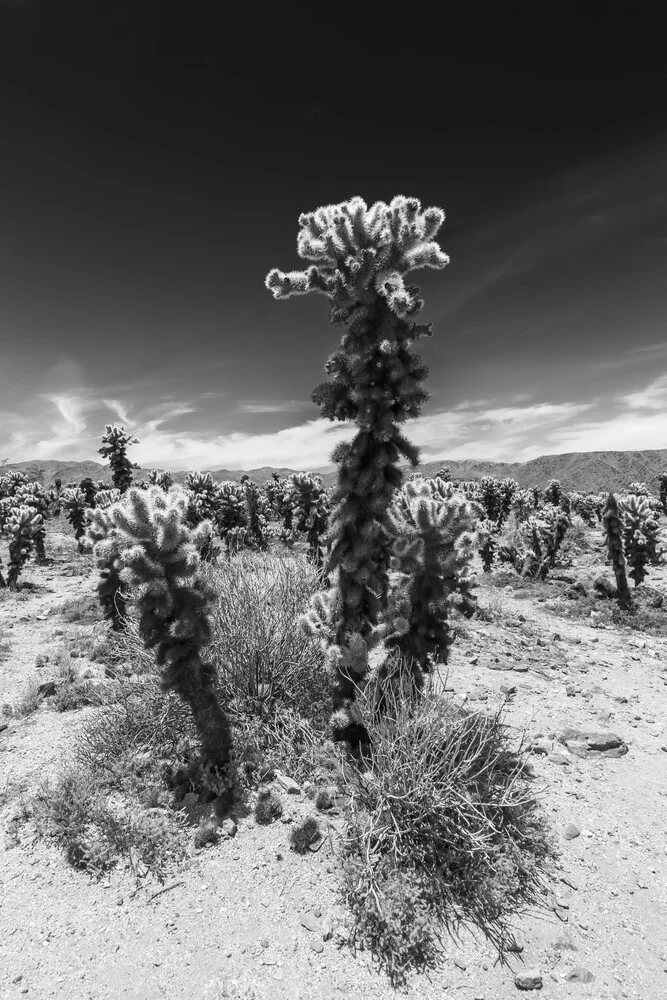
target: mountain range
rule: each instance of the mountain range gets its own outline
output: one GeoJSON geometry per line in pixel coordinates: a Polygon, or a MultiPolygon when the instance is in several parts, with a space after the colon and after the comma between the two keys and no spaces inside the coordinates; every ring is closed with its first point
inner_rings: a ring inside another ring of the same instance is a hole
{"type": "MultiPolygon", "coordinates": [[[[430,477],[448,467],[453,479],[478,480],[487,475],[501,479],[510,476],[523,487],[546,487],[551,479],[558,479],[566,491],[594,492],[622,491],[632,482],[644,482],[652,492],[658,493],[658,476],[667,472],[667,450],[585,452],[542,456],[523,463],[511,463],[476,460],[441,460],[420,465],[416,471],[430,477]]],[[[64,485],[75,483],[86,477],[111,483],[110,467],[93,462],[40,461],[7,463],[0,467],[0,475],[14,470],[23,472],[33,481],[37,480],[50,488],[58,477],[64,485]]],[[[294,469],[263,467],[246,471],[222,469],[209,470],[214,480],[240,482],[244,475],[261,484],[269,480],[275,472],[281,477],[288,477],[294,469]]],[[[335,485],[337,470],[315,470],[326,486],[335,485]]],[[[187,475],[187,470],[172,473],[175,482],[182,483],[187,475]]],[[[144,478],[149,470],[136,469],[136,479],[144,478]]]]}

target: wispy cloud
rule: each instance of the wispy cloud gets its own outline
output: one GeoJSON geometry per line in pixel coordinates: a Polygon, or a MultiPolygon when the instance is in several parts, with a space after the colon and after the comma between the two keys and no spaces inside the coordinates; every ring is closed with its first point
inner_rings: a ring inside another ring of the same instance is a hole
{"type": "Polygon", "coordinates": [[[261,414],[280,413],[297,412],[305,409],[309,405],[303,401],[295,400],[280,402],[242,402],[238,404],[237,410],[242,413],[249,414],[261,414]]]}

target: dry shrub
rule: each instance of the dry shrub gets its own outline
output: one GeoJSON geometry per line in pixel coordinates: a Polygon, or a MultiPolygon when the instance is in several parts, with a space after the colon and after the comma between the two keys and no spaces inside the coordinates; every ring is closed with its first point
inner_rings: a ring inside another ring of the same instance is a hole
{"type": "Polygon", "coordinates": [[[352,939],[368,945],[395,985],[404,985],[409,971],[434,967],[439,959],[444,929],[454,933],[461,920],[479,926],[502,951],[508,916],[522,906],[539,901],[543,878],[553,854],[523,770],[526,752],[503,724],[500,710],[490,714],[472,712],[444,700],[430,683],[421,699],[410,699],[407,671],[402,686],[388,692],[388,714],[374,722],[367,692],[361,699],[365,719],[369,719],[372,759],[366,772],[350,767],[347,772],[350,800],[344,858],[343,900],[356,918],[352,939]]]}

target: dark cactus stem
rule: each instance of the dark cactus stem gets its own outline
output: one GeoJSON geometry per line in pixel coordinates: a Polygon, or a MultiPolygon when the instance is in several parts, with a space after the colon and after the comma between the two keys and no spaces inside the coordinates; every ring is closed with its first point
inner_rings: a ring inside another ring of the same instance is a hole
{"type": "Polygon", "coordinates": [[[616,499],[613,493],[610,492],[602,519],[605,531],[608,550],[608,554],[611,560],[616,580],[619,606],[628,609],[632,609],[632,599],[628,584],[626,573],[625,559],[623,549],[623,522],[616,499]]]}

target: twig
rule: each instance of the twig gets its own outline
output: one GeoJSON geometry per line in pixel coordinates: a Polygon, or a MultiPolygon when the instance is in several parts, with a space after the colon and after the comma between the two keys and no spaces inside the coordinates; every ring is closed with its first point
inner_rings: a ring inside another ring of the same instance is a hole
{"type": "Polygon", "coordinates": [[[184,881],[178,881],[170,885],[157,891],[148,898],[147,903],[149,903],[156,898],[161,895],[181,885],[185,885],[184,881]]]}

